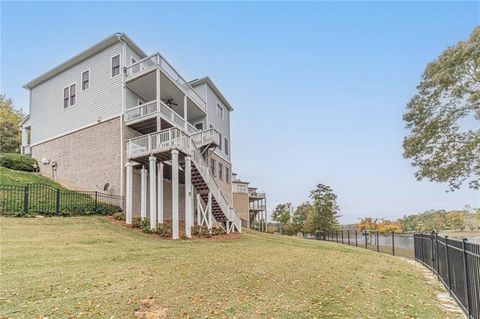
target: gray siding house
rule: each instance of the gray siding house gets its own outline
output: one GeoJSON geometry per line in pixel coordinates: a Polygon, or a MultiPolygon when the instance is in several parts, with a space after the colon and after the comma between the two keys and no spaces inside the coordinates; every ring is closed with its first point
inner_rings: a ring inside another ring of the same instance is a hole
{"type": "Polygon", "coordinates": [[[134,215],[150,219],[151,228],[155,228],[158,223],[172,223],[173,238],[179,238],[180,233],[190,236],[192,225],[218,226],[230,231],[241,230],[241,221],[232,207],[230,121],[232,107],[209,77],[188,82],[158,53],[148,55],[124,33],[117,33],[105,39],[24,85],[30,92],[29,115],[22,124],[22,151],[38,161],[41,174],[48,176],[73,189],[95,190],[125,196],[127,223],[131,223],[134,215]]]}

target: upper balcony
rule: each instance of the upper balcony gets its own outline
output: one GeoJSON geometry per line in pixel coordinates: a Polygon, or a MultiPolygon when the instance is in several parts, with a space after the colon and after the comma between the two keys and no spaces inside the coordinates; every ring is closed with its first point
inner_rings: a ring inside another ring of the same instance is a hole
{"type": "Polygon", "coordinates": [[[131,82],[139,78],[156,70],[157,66],[167,78],[173,83],[192,101],[204,112],[207,113],[206,103],[200,96],[182,76],[170,65],[166,59],[162,57],[158,52],[154,54],[128,66],[125,68],[126,78],[126,82],[131,82]]]}

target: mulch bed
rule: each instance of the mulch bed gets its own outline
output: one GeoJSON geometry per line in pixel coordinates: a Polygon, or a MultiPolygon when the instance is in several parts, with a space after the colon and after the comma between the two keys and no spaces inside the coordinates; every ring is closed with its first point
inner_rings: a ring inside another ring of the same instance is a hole
{"type": "MultiPolygon", "coordinates": [[[[135,228],[129,225],[125,223],[127,222],[114,219],[113,216],[106,216],[106,219],[110,221],[113,224],[120,226],[125,227],[137,232],[148,235],[154,238],[157,238],[165,240],[172,240],[172,237],[163,237],[157,234],[151,233],[147,233],[143,232],[140,228],[135,228]]],[[[218,235],[207,237],[192,236],[192,238],[187,240],[200,240],[198,239],[207,240],[213,240],[217,241],[230,240],[235,240],[240,238],[241,234],[238,232],[228,234],[218,235]]],[[[182,228],[184,231],[184,225],[182,222],[179,228],[180,228],[180,235],[182,232],[182,228]]]]}

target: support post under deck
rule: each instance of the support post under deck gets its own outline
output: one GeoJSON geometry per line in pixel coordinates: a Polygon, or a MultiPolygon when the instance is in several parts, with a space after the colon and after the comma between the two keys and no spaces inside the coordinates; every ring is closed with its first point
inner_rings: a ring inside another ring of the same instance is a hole
{"type": "Polygon", "coordinates": [[[178,193],[179,189],[179,165],[178,161],[179,151],[177,150],[171,150],[172,160],[172,239],[179,239],[179,197],[178,193]]]}

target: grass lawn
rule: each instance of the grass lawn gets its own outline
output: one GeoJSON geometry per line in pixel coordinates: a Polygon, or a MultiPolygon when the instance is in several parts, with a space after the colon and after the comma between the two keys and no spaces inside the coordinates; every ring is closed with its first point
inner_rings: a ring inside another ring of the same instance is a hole
{"type": "Polygon", "coordinates": [[[415,267],[399,258],[333,243],[277,236],[248,231],[236,240],[163,240],[112,223],[103,217],[1,218],[1,237],[0,316],[16,318],[37,318],[42,315],[51,318],[135,318],[134,311],[139,308],[141,299],[151,298],[151,303],[165,310],[169,318],[391,318],[449,318],[440,309],[435,298],[435,293],[415,267]]]}
{"type": "Polygon", "coordinates": [[[23,186],[29,183],[39,183],[48,185],[52,187],[57,188],[64,189],[61,185],[55,182],[51,179],[31,172],[26,172],[9,169],[4,167],[0,167],[0,185],[10,185],[23,186]]]}

